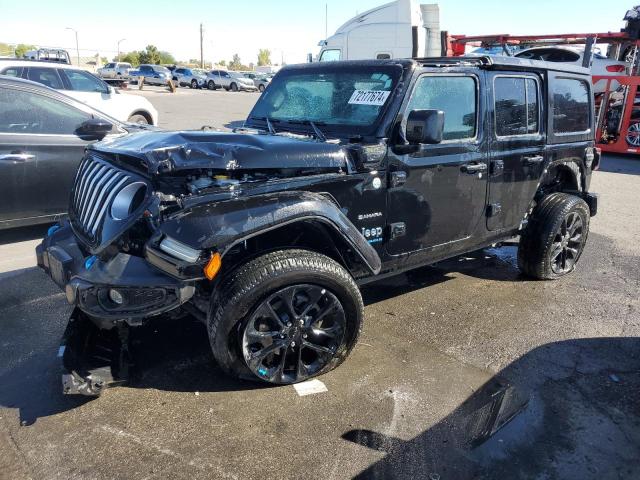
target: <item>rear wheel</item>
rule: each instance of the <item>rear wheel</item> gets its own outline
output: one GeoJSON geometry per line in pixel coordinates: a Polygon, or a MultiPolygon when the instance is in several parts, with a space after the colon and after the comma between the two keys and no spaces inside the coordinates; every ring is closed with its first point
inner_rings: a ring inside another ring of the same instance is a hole
{"type": "Polygon", "coordinates": [[[557,279],[572,272],[581,256],[589,233],[590,212],[587,204],[579,197],[563,193],[554,193],[544,198],[534,211],[525,231],[522,233],[518,253],[518,264],[523,273],[534,278],[548,280],[557,279]]]}
{"type": "Polygon", "coordinates": [[[231,274],[214,298],[208,319],[208,330],[214,356],[224,371],[235,376],[275,384],[292,384],[326,373],[342,363],[356,343],[363,315],[363,304],[359,289],[348,272],[332,259],[314,252],[302,250],[289,250],[270,253],[249,262],[231,274]]]}
{"type": "Polygon", "coordinates": [[[260,84],[258,87],[258,89],[261,93],[265,91],[265,87],[266,88],[264,84],[260,84]]]}
{"type": "Polygon", "coordinates": [[[149,124],[149,122],[146,117],[140,114],[134,114],[129,117],[128,122],[138,124],[149,124]]]}
{"type": "Polygon", "coordinates": [[[629,145],[635,147],[640,147],[640,122],[637,122],[630,125],[627,132],[626,136],[626,140],[629,145]]]}

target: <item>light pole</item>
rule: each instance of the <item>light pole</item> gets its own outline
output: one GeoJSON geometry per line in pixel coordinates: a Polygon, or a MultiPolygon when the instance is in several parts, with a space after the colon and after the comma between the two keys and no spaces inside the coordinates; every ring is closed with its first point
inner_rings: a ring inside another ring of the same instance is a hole
{"type": "Polygon", "coordinates": [[[119,63],[120,59],[120,43],[126,40],[125,38],[121,39],[117,42],[117,60],[119,63]]]}
{"type": "Polygon", "coordinates": [[[79,44],[78,43],[78,34],[77,30],[74,29],[69,27],[67,27],[64,29],[73,31],[75,34],[76,43],[77,63],[78,68],[80,65],[79,44]]]}

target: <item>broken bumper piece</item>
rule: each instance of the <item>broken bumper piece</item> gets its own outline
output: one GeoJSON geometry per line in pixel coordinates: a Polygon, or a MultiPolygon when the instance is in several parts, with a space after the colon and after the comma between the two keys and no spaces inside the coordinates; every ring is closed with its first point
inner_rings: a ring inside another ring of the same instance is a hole
{"type": "Polygon", "coordinates": [[[120,323],[117,328],[109,330],[99,329],[86,315],[76,308],[72,314],[62,339],[59,351],[63,366],[62,379],[63,394],[77,394],[89,396],[99,396],[106,388],[125,384],[128,380],[129,369],[128,328],[127,323],[120,323]]]}

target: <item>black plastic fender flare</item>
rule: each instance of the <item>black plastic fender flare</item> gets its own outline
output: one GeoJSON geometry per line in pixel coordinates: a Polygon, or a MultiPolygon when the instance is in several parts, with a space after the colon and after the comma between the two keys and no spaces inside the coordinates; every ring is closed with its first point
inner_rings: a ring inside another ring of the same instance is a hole
{"type": "Polygon", "coordinates": [[[330,198],[318,193],[299,191],[290,191],[243,197],[195,206],[180,212],[164,221],[159,228],[162,234],[168,236],[197,250],[216,249],[223,257],[229,250],[239,243],[267,232],[297,222],[310,220],[321,222],[336,231],[356,252],[366,267],[375,276],[381,271],[381,260],[378,254],[341,210],[330,198]]]}

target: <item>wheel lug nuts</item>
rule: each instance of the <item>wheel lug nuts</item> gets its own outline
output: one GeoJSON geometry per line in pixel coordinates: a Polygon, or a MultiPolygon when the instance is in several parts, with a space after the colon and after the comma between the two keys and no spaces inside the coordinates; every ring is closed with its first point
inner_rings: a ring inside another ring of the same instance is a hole
{"type": "Polygon", "coordinates": [[[296,345],[295,341],[291,342],[291,347],[295,347],[296,345]]]}

